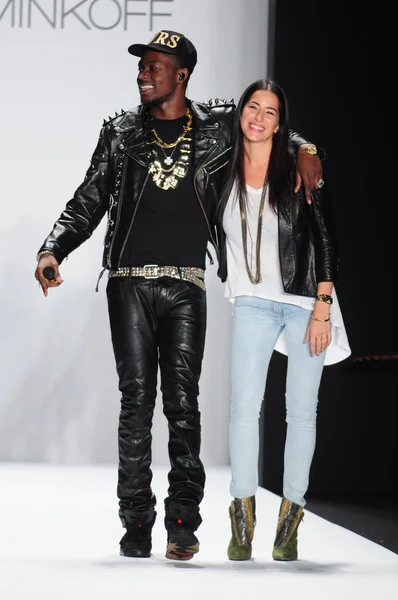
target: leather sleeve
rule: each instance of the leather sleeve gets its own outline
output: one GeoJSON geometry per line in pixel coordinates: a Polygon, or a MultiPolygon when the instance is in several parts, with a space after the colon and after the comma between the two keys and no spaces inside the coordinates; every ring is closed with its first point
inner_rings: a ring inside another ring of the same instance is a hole
{"type": "Polygon", "coordinates": [[[312,192],[312,203],[310,207],[315,254],[315,267],[317,283],[324,281],[329,281],[336,282],[338,269],[338,253],[336,239],[335,224],[327,184],[326,182],[323,188],[312,192]]]}
{"type": "Polygon", "coordinates": [[[289,129],[289,136],[290,140],[296,148],[297,150],[300,145],[305,144],[311,144],[314,142],[309,141],[304,138],[298,133],[291,129],[289,129]]]}
{"type": "Polygon", "coordinates": [[[76,190],[73,197],[66,205],[65,209],[55,223],[51,232],[45,240],[39,251],[48,250],[52,251],[59,264],[74,250],[90,237],[108,209],[108,192],[107,188],[108,176],[108,149],[107,130],[104,126],[100,133],[98,142],[83,182],[76,190]]]}

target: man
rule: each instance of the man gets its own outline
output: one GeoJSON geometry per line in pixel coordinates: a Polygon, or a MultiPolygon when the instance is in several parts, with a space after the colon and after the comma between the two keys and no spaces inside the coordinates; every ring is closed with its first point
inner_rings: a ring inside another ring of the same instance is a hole
{"type": "MultiPolygon", "coordinates": [[[[223,170],[228,160],[231,128],[235,106],[217,101],[211,106],[192,102],[186,98],[186,87],[197,61],[197,53],[192,43],[181,33],[161,30],[147,45],[133,44],[128,52],[140,58],[138,81],[141,104],[104,124],[85,179],[69,202],[39,251],[35,275],[47,297],[48,289],[63,283],[58,267],[67,256],[89,238],[107,211],[108,225],[104,243],[103,268],[109,270],[107,293],[111,331],[121,394],[121,408],[119,426],[119,463],[118,482],[119,514],[126,532],[120,542],[120,554],[131,557],[149,557],[151,553],[151,533],[156,515],[156,500],[151,489],[151,428],[156,396],[157,371],[160,367],[164,412],[168,420],[170,469],[168,495],[165,500],[166,558],[187,561],[200,549],[195,532],[201,522],[199,506],[203,496],[205,474],[200,458],[200,413],[198,407],[199,383],[206,329],[205,261],[208,241],[218,250],[214,227],[216,206],[223,170]],[[44,267],[54,267],[53,279],[45,279],[44,267]]],[[[313,187],[321,171],[318,157],[302,152],[299,158],[299,167],[308,188],[313,187]]]]}

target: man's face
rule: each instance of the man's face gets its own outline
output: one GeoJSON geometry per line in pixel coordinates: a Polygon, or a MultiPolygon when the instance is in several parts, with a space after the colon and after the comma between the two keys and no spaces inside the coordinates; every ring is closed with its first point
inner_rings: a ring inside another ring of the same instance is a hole
{"type": "Polygon", "coordinates": [[[138,66],[139,72],[137,79],[142,104],[155,106],[161,104],[169,99],[174,93],[178,86],[178,69],[175,56],[160,52],[148,50],[141,59],[138,66]]]}

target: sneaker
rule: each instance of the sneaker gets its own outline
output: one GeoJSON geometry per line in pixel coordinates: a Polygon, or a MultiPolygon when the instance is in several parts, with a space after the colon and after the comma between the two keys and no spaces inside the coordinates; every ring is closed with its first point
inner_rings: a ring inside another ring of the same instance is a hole
{"type": "Polygon", "coordinates": [[[172,525],[168,531],[166,558],[173,560],[190,560],[199,550],[199,542],[192,529],[189,525],[184,523],[181,519],[178,519],[175,524],[172,525]]]}
{"type": "Polygon", "coordinates": [[[126,533],[125,534],[120,541],[120,555],[128,557],[146,558],[151,556],[152,542],[152,529],[153,523],[147,523],[137,520],[132,523],[128,524],[126,533]]]}

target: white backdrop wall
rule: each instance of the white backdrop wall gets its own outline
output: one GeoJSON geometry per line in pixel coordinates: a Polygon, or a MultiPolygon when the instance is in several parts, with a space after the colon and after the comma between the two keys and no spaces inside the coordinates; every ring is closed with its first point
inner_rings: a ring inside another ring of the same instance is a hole
{"type": "MultiPolygon", "coordinates": [[[[247,84],[266,74],[267,52],[268,0],[0,0],[0,67],[1,249],[0,258],[2,289],[0,300],[1,335],[0,460],[81,463],[115,462],[117,458],[117,425],[119,410],[119,394],[110,337],[105,293],[106,277],[101,282],[99,293],[94,292],[101,261],[105,219],[90,239],[62,264],[63,285],[44,298],[33,278],[36,251],[85,174],[104,117],[140,103],[136,84],[137,60],[126,52],[132,42],[147,42],[160,28],[184,32],[197,46],[199,60],[188,90],[189,97],[201,101],[217,97],[238,99],[247,84]]],[[[208,331],[200,392],[203,431],[202,456],[205,464],[228,464],[229,354],[231,311],[214,266],[208,266],[208,331]]],[[[153,430],[153,463],[167,464],[167,428],[158,397],[153,430]]]]}

